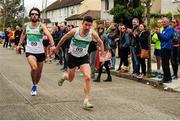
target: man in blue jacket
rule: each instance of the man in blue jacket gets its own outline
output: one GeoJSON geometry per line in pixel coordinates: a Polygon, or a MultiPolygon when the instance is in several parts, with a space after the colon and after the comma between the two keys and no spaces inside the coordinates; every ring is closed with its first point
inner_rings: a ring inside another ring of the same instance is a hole
{"type": "Polygon", "coordinates": [[[162,58],[162,67],[164,75],[162,81],[162,83],[167,83],[171,82],[172,79],[171,76],[169,64],[170,59],[171,55],[171,53],[173,46],[173,39],[174,33],[173,29],[169,26],[169,19],[165,17],[162,20],[162,26],[164,27],[164,31],[163,29],[162,33],[160,33],[160,29],[157,29],[156,32],[160,41],[161,41],[162,55],[161,54],[162,58]]]}

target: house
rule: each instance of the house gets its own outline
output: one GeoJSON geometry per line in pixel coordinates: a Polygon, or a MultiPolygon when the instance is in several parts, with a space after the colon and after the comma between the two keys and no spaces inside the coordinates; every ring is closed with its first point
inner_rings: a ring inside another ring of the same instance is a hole
{"type": "Polygon", "coordinates": [[[113,21],[113,15],[110,15],[110,11],[114,6],[114,0],[101,0],[101,20],[108,20],[113,21]]]}
{"type": "Polygon", "coordinates": [[[161,0],[151,0],[151,6],[152,4],[150,11],[150,13],[158,14],[161,13],[161,0]]]}
{"type": "Polygon", "coordinates": [[[64,23],[73,24],[78,26],[79,22],[79,16],[76,21],[75,14],[76,16],[80,14],[83,15],[89,15],[91,14],[95,18],[97,19],[97,16],[94,16],[95,15],[90,13],[94,12],[93,13],[98,11],[96,10],[100,10],[100,1],[98,0],[57,0],[57,1],[53,3],[46,8],[46,12],[47,18],[49,18],[50,19],[52,24],[55,25],[56,23],[59,24],[64,23]],[[73,17],[73,21],[72,19],[73,17]]]}
{"type": "MultiPolygon", "coordinates": [[[[75,25],[79,26],[82,22],[83,18],[86,16],[93,16],[91,17],[95,20],[99,18],[100,18],[100,11],[96,10],[89,10],[80,14],[76,14],[65,19],[68,23],[69,24],[75,25]]],[[[93,26],[96,26],[96,22],[95,23],[94,21],[93,26]]]]}
{"type": "Polygon", "coordinates": [[[180,8],[180,0],[160,0],[162,1],[161,4],[161,14],[166,14],[170,12],[173,14],[171,15],[177,15],[178,13],[177,12],[177,8],[180,8]]]}

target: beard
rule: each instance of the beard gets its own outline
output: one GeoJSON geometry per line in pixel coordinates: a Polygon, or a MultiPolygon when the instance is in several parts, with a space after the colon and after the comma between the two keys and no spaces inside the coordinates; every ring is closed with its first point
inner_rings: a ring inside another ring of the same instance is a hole
{"type": "Polygon", "coordinates": [[[39,19],[32,18],[31,21],[34,23],[38,22],[39,19]]]}

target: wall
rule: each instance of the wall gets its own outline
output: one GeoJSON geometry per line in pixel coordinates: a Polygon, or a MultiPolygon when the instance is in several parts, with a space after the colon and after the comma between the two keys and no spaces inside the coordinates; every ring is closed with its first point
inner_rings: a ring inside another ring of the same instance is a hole
{"type": "Polygon", "coordinates": [[[80,8],[79,12],[82,13],[87,11],[88,10],[101,10],[101,1],[99,0],[84,0],[81,5],[80,8]]]}
{"type": "Polygon", "coordinates": [[[152,2],[151,13],[156,13],[156,14],[161,12],[161,0],[150,0],[152,1],[151,4],[152,2]]]}
{"type": "Polygon", "coordinates": [[[176,14],[177,10],[177,7],[180,6],[180,0],[162,0],[161,5],[161,13],[164,14],[169,13],[167,12],[172,12],[173,15],[176,14]],[[177,1],[178,2],[173,2],[173,1],[177,1]]]}
{"type": "MultiPolygon", "coordinates": [[[[101,0],[101,20],[111,20],[112,21],[113,20],[113,16],[111,15],[110,15],[109,11],[105,11],[105,0],[101,0]]],[[[114,6],[114,0],[109,0],[109,10],[111,10],[114,6]]]]}
{"type": "Polygon", "coordinates": [[[80,5],[74,5],[76,6],[72,6],[68,7],[55,10],[49,11],[47,13],[47,18],[51,18],[50,19],[52,23],[58,22],[59,24],[64,22],[65,21],[65,17],[66,18],[75,14],[78,14],[79,13],[79,9],[80,5]],[[72,8],[74,10],[73,14],[71,12],[72,8]]]}

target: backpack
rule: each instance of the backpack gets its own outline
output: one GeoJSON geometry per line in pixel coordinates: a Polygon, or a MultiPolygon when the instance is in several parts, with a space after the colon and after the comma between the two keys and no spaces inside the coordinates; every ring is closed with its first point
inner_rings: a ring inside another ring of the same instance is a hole
{"type": "Polygon", "coordinates": [[[178,41],[179,39],[179,35],[180,37],[179,32],[177,29],[174,29],[174,34],[173,39],[174,41],[178,41]]]}

